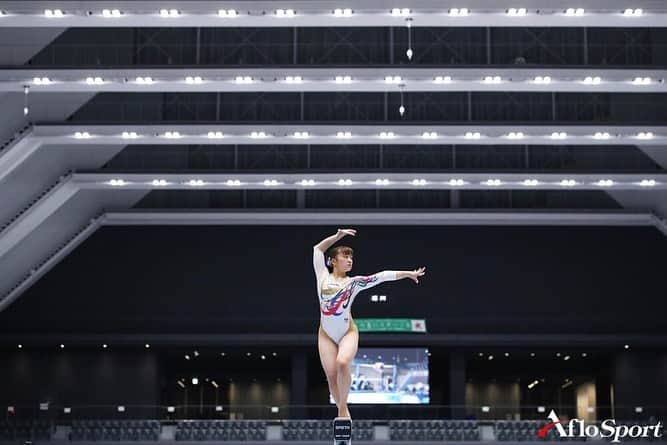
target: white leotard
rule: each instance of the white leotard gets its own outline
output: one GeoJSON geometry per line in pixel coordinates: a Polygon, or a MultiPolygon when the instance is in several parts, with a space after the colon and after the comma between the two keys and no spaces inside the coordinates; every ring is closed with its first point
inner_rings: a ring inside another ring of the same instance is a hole
{"type": "Polygon", "coordinates": [[[384,271],[368,276],[359,276],[337,279],[327,270],[323,253],[318,247],[313,247],[313,264],[316,275],[322,328],[329,337],[337,344],[348,330],[350,322],[350,312],[352,304],[357,294],[362,290],[369,289],[383,282],[396,280],[396,271],[384,271]]]}

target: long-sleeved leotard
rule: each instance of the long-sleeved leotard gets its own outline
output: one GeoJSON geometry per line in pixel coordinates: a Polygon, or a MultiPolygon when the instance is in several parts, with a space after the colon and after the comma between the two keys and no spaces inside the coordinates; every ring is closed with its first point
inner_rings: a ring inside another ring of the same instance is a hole
{"type": "Polygon", "coordinates": [[[346,277],[342,279],[335,279],[329,272],[325,264],[323,252],[319,248],[313,247],[313,264],[317,279],[317,285],[320,308],[321,324],[324,331],[337,345],[349,328],[350,312],[352,304],[356,296],[360,291],[371,288],[383,282],[397,280],[396,271],[384,271],[368,276],[346,277]]]}

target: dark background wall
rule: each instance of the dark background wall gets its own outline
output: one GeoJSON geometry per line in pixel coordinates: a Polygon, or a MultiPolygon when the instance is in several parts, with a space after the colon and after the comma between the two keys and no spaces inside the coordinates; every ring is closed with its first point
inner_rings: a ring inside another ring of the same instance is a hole
{"type": "MultiPolygon", "coordinates": [[[[409,280],[381,285],[357,298],[353,310],[354,317],[426,317],[430,332],[503,333],[507,332],[630,333],[667,332],[667,283],[665,279],[667,238],[652,228],[576,227],[504,227],[360,226],[357,237],[341,241],[355,248],[355,265],[351,274],[369,274],[384,269],[411,269],[425,264],[428,274],[417,286],[409,280]],[[387,304],[372,304],[369,296],[377,291],[389,296],[387,304]]],[[[334,227],[260,226],[218,226],[184,227],[157,226],[153,227],[103,227],[0,315],[0,333],[19,332],[222,332],[316,332],[319,316],[310,246],[336,231],[334,227]]]]}
{"type": "Polygon", "coordinates": [[[21,406],[28,405],[36,410],[38,402],[48,402],[52,405],[78,406],[85,405],[109,405],[156,404],[159,398],[159,366],[156,354],[152,351],[127,351],[123,352],[98,350],[70,350],[66,348],[62,350],[32,350],[2,351],[0,371],[0,403],[4,406],[15,404],[19,410],[21,406]]]}

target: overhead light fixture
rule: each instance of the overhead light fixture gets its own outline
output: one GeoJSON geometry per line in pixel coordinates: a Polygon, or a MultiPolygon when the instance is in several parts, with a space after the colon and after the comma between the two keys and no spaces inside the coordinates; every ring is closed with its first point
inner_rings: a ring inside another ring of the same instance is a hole
{"type": "Polygon", "coordinates": [[[351,179],[347,178],[348,179],[342,179],[342,178],[338,180],[338,185],[341,186],[351,186],[353,183],[351,179]]]}
{"type": "Polygon", "coordinates": [[[122,138],[127,139],[135,139],[138,137],[136,132],[132,131],[128,132],[129,131],[123,131],[122,134],[122,138]]]}
{"type": "Polygon", "coordinates": [[[506,10],[506,14],[509,16],[514,17],[522,17],[527,15],[527,11],[526,8],[510,8],[506,10]]]}
{"type": "Polygon", "coordinates": [[[393,8],[391,11],[391,15],[395,17],[406,17],[410,15],[412,11],[408,8],[393,8]]]}
{"type": "Polygon", "coordinates": [[[144,77],[138,77],[135,79],[137,84],[145,85],[149,85],[153,84],[153,80],[152,77],[148,76],[144,77]]]}
{"type": "Polygon", "coordinates": [[[300,185],[305,186],[313,186],[315,185],[315,181],[312,179],[302,179],[299,183],[300,185]]]}
{"type": "Polygon", "coordinates": [[[220,139],[224,137],[224,136],[223,132],[219,131],[210,131],[207,133],[207,137],[210,139],[220,139]]]}
{"type": "Polygon", "coordinates": [[[464,136],[467,139],[479,139],[481,138],[481,134],[478,132],[466,132],[464,136]]]}
{"type": "Polygon", "coordinates": [[[525,135],[521,132],[511,132],[506,136],[510,139],[522,139],[524,136],[525,135]]]}
{"type": "MultiPolygon", "coordinates": [[[[656,181],[652,179],[644,179],[640,181],[639,185],[643,187],[652,187],[656,185],[656,181]]],[[[626,350],[628,346],[626,344],[626,350]]]]}
{"type": "Polygon", "coordinates": [[[351,83],[352,80],[351,76],[348,75],[344,76],[340,76],[340,75],[335,77],[335,82],[341,84],[346,84],[351,83]]]}
{"type": "Polygon", "coordinates": [[[571,187],[577,185],[577,184],[576,180],[572,179],[562,179],[559,184],[562,186],[567,187],[571,187]]]}
{"type": "Polygon", "coordinates": [[[38,85],[51,85],[52,83],[51,79],[47,77],[35,77],[33,80],[33,84],[38,85]]]}
{"type": "Polygon", "coordinates": [[[238,84],[248,84],[253,82],[253,78],[250,76],[236,76],[235,81],[238,84]]]}
{"type": "Polygon", "coordinates": [[[265,132],[263,131],[252,131],[250,137],[253,138],[265,138],[267,137],[265,132]]]}
{"type": "Polygon", "coordinates": [[[493,186],[494,187],[502,185],[502,181],[499,179],[489,179],[487,180],[482,182],[482,184],[489,186],[493,186]]]}
{"type": "Polygon", "coordinates": [[[300,76],[287,76],[285,79],[286,83],[294,84],[298,84],[302,83],[302,77],[300,76]]]}
{"type": "Polygon", "coordinates": [[[390,139],[395,138],[395,134],[392,132],[391,131],[387,132],[384,131],[380,133],[380,138],[383,139],[390,139]]]}
{"type": "Polygon", "coordinates": [[[534,83],[539,84],[550,84],[551,82],[551,77],[549,76],[536,76],[534,79],[534,83]]]}
{"type": "Polygon", "coordinates": [[[595,184],[602,187],[606,187],[613,186],[615,182],[609,179],[604,179],[597,181],[595,184]]]}
{"type": "Polygon", "coordinates": [[[80,139],[88,139],[91,137],[89,133],[86,131],[83,132],[77,131],[74,136],[75,138],[80,139]]]}
{"type": "Polygon", "coordinates": [[[584,80],[584,84],[591,85],[597,85],[601,83],[601,78],[598,76],[592,77],[594,76],[587,76],[584,80]]]}
{"type": "Polygon", "coordinates": [[[309,133],[305,131],[299,132],[300,131],[295,131],[297,132],[294,132],[293,136],[298,139],[304,139],[309,138],[309,133]]]}
{"type": "Polygon", "coordinates": [[[566,16],[575,17],[580,17],[584,15],[585,11],[583,8],[568,8],[564,11],[566,16]]]}
{"type": "Polygon", "coordinates": [[[483,80],[484,83],[491,84],[498,84],[502,82],[502,78],[499,76],[485,76],[483,80]]]}
{"type": "Polygon", "coordinates": [[[277,9],[275,13],[276,16],[280,18],[290,18],[295,16],[295,11],[292,9],[277,9]]]}
{"type": "Polygon", "coordinates": [[[160,17],[167,18],[172,18],[180,16],[180,11],[177,9],[161,9],[159,13],[160,17]]]}
{"type": "Polygon", "coordinates": [[[640,139],[652,139],[654,136],[652,132],[641,132],[637,134],[637,138],[640,139]]]}
{"type": "Polygon", "coordinates": [[[338,131],[336,135],[337,138],[344,138],[348,139],[352,137],[351,132],[347,131],[343,132],[344,131],[338,131]]]}
{"type": "Polygon", "coordinates": [[[428,182],[424,179],[413,179],[411,183],[412,185],[417,186],[425,186],[427,183],[428,182]]]}
{"type": "Polygon", "coordinates": [[[86,83],[89,85],[100,85],[104,84],[104,82],[103,78],[99,77],[87,77],[86,79],[86,83]]]}
{"type": "Polygon", "coordinates": [[[468,16],[469,14],[469,9],[467,8],[451,8],[449,11],[449,15],[453,17],[461,17],[468,16]]]}
{"type": "Polygon", "coordinates": [[[522,184],[525,186],[535,186],[539,185],[539,181],[536,179],[527,179],[522,182],[522,184]]]}
{"type": "Polygon", "coordinates": [[[434,78],[434,82],[438,84],[449,83],[453,82],[451,76],[437,76],[434,78]]]}
{"type": "Polygon", "coordinates": [[[198,76],[187,76],[186,79],[186,83],[189,84],[202,84],[203,82],[202,77],[198,76]]]}
{"type": "MultiPolygon", "coordinates": [[[[230,179],[226,181],[226,185],[231,186],[239,186],[241,185],[241,181],[237,179],[230,179]]],[[[221,354],[224,355],[224,353],[221,354]]]]}
{"type": "Polygon", "coordinates": [[[649,85],[653,82],[652,81],[650,77],[637,77],[632,80],[633,85],[649,85]]]}
{"type": "Polygon", "coordinates": [[[107,183],[112,186],[123,186],[128,184],[122,179],[112,179],[107,183]]]}
{"type": "Polygon", "coordinates": [[[262,183],[266,186],[276,186],[280,184],[279,181],[278,181],[274,179],[267,179],[262,183]]]}
{"type": "Polygon", "coordinates": [[[401,82],[402,81],[402,77],[400,76],[385,76],[385,83],[390,84],[397,84],[401,82]]]}
{"type": "Polygon", "coordinates": [[[170,139],[177,139],[181,137],[180,133],[177,131],[167,131],[164,133],[164,137],[170,139]]]}
{"type": "Polygon", "coordinates": [[[218,16],[224,18],[233,18],[237,16],[237,11],[233,9],[226,9],[228,10],[223,9],[219,9],[218,12],[218,16]]]}
{"type": "Polygon", "coordinates": [[[334,16],[338,18],[350,17],[354,14],[353,13],[352,9],[348,8],[342,9],[338,8],[334,10],[334,16]]]}
{"type": "Polygon", "coordinates": [[[385,186],[390,184],[390,183],[389,179],[385,178],[378,178],[377,180],[376,178],[375,184],[379,186],[385,186]]]}
{"type": "Polygon", "coordinates": [[[64,12],[60,9],[45,9],[44,14],[47,18],[60,18],[64,17],[64,12]]]}
{"type": "Polygon", "coordinates": [[[642,16],[643,12],[644,11],[640,8],[633,9],[631,8],[627,8],[626,10],[625,8],[623,15],[627,17],[637,17],[642,16]]]}
{"type": "Polygon", "coordinates": [[[105,8],[102,12],[102,16],[106,18],[118,18],[122,16],[122,12],[118,9],[114,9],[110,10],[105,8]]]}
{"type": "Polygon", "coordinates": [[[567,137],[567,133],[563,132],[553,132],[550,137],[553,139],[566,139],[567,137]]]}

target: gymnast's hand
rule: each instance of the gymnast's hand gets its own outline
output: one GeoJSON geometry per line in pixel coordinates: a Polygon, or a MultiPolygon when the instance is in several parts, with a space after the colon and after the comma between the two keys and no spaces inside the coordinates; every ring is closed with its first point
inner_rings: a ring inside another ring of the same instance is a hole
{"type": "Polygon", "coordinates": [[[408,272],[408,277],[417,283],[419,283],[419,281],[418,277],[425,275],[425,266],[410,272],[408,272]]]}
{"type": "Polygon", "coordinates": [[[347,235],[355,236],[356,234],[356,230],[354,229],[338,229],[337,234],[338,239],[342,238],[347,235]]]}

